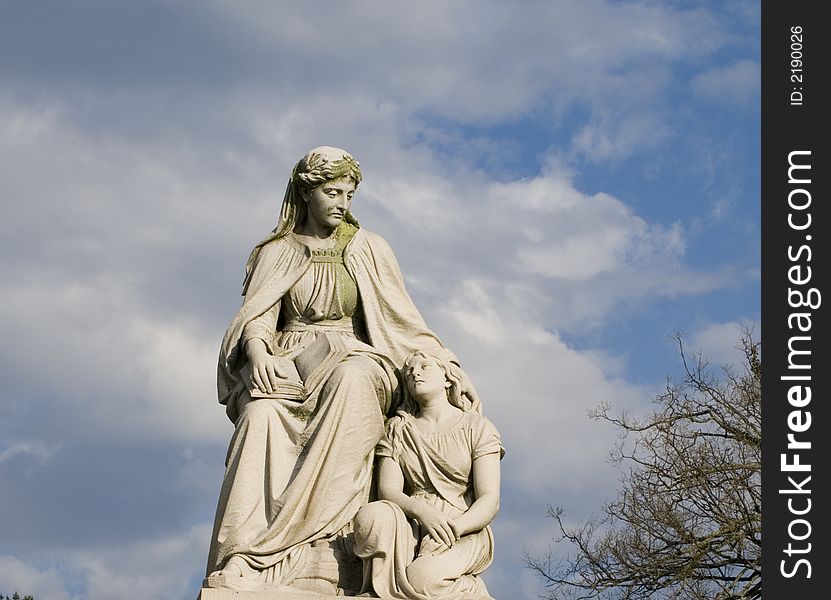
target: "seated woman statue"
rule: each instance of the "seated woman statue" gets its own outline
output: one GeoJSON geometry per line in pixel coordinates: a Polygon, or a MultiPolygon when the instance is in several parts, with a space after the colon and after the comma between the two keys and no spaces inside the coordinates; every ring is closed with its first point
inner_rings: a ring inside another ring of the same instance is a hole
{"type": "Polygon", "coordinates": [[[406,360],[402,372],[406,387],[403,409],[387,422],[386,434],[377,447],[379,501],[366,504],[355,518],[355,552],[364,562],[364,591],[385,599],[434,600],[490,599],[485,584],[478,575],[488,567],[493,557],[493,537],[489,525],[499,508],[500,460],[504,453],[498,432],[489,420],[480,414],[479,402],[466,399],[450,364],[441,358],[419,350],[406,360]]]}
{"type": "Polygon", "coordinates": [[[352,519],[369,497],[374,447],[383,436],[385,418],[398,393],[395,367],[417,348],[425,348],[453,364],[464,394],[474,401],[477,395],[453,356],[427,326],[406,291],[396,259],[386,241],[360,227],[349,209],[361,177],[359,165],[347,151],[321,146],[306,154],[293,169],[276,229],[255,247],[248,261],[243,304],[227,330],[220,351],[218,374],[219,399],[235,427],[228,452],[208,560],[206,586],[245,589],[276,585],[290,585],[308,565],[313,549],[339,543],[351,532],[352,519]]]}

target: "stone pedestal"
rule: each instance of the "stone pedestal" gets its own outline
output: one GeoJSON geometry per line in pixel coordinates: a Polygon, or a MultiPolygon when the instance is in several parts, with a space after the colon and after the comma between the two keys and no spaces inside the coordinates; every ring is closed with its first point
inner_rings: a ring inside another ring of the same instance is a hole
{"type": "Polygon", "coordinates": [[[318,541],[309,548],[307,557],[300,571],[292,580],[291,587],[271,584],[257,584],[238,577],[227,578],[223,575],[209,576],[203,582],[203,587],[197,600],[325,600],[355,596],[362,586],[362,562],[352,551],[352,534],[330,541],[318,541]]]}
{"type": "Polygon", "coordinates": [[[292,591],[242,591],[226,589],[219,589],[203,588],[200,592],[197,600],[344,600],[345,596],[340,596],[329,594],[321,594],[296,590],[292,591]]]}

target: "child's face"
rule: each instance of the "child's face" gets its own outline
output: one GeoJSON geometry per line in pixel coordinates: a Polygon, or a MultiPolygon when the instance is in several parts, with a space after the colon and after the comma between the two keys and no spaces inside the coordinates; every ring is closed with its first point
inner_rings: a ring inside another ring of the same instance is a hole
{"type": "Polygon", "coordinates": [[[445,391],[449,384],[446,380],[444,370],[433,358],[416,355],[412,357],[406,362],[403,373],[410,394],[418,401],[422,398],[431,397],[439,393],[445,396],[445,391]]]}

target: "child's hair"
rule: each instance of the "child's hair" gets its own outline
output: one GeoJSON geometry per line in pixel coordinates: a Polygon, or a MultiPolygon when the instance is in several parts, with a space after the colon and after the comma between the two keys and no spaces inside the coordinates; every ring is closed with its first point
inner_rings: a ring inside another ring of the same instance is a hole
{"type": "MultiPolygon", "coordinates": [[[[457,367],[450,362],[430,353],[420,350],[415,350],[404,362],[402,373],[413,359],[417,357],[422,357],[434,360],[444,372],[446,381],[450,384],[446,391],[446,395],[449,403],[465,412],[474,412],[481,415],[481,408],[478,402],[474,403],[466,396],[462,392],[461,380],[456,372],[457,367]]],[[[411,394],[408,386],[402,376],[402,398],[399,410],[417,416],[420,412],[420,407],[411,394]]]]}

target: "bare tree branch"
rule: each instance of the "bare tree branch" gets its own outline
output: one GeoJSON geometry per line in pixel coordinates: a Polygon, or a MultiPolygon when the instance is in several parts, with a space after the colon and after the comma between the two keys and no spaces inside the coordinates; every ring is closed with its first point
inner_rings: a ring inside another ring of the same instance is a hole
{"type": "Polygon", "coordinates": [[[705,356],[686,354],[682,334],[674,335],[684,371],[680,382],[668,380],[666,390],[656,398],[653,413],[641,420],[625,413],[613,414],[609,402],[590,412],[591,418],[608,422],[620,429],[620,440],[610,452],[610,462],[623,469],[618,496],[604,505],[600,514],[572,528],[565,525],[561,508],[549,508],[548,514],[556,523],[557,535],[553,541],[573,547],[572,554],[559,558],[552,548],[544,558],[525,554],[525,562],[544,582],[547,598],[571,600],[597,598],[621,600],[679,598],[694,600],[761,599],[761,370],[760,347],[749,330],[739,332],[744,362],[740,371],[726,365],[717,377],[705,356]]]}

